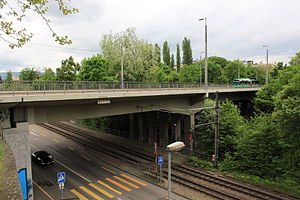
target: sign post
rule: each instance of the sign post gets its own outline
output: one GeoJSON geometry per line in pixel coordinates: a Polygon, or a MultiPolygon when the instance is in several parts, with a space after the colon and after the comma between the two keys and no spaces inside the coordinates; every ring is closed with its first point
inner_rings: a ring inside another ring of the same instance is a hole
{"type": "Polygon", "coordinates": [[[161,157],[158,157],[158,164],[160,167],[160,183],[162,183],[162,166],[164,157],[163,156],[159,156],[161,157]]]}
{"type": "Polygon", "coordinates": [[[64,184],[66,180],[65,172],[59,172],[61,173],[57,173],[57,179],[59,186],[60,191],[61,189],[61,199],[63,199],[63,196],[64,184]]]}
{"type": "Polygon", "coordinates": [[[155,163],[156,177],[157,179],[157,166],[158,168],[157,163],[157,159],[158,155],[157,150],[157,144],[158,143],[154,142],[154,151],[155,163]]]}

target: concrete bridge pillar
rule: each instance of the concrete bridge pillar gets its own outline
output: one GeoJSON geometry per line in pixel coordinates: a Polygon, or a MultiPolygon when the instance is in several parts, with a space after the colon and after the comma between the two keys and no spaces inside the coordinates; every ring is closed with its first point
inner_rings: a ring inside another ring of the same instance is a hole
{"type": "Polygon", "coordinates": [[[129,114],[129,139],[134,140],[135,139],[135,135],[134,122],[134,114],[129,114]]]}
{"type": "MultiPolygon", "coordinates": [[[[27,174],[27,188],[29,199],[29,200],[33,200],[33,182],[32,177],[31,160],[31,156],[29,140],[29,131],[28,122],[21,122],[23,123],[18,123],[16,124],[16,128],[4,129],[3,132],[3,137],[6,143],[10,148],[13,152],[16,162],[16,167],[18,172],[24,172],[24,170],[27,174]]],[[[25,185],[21,185],[21,188],[26,188],[26,183],[25,185]]]]}
{"type": "Polygon", "coordinates": [[[176,124],[175,139],[177,141],[182,141],[182,139],[181,136],[182,138],[181,131],[181,119],[182,121],[181,116],[177,116],[176,120],[176,124]]]}
{"type": "Polygon", "coordinates": [[[143,142],[144,140],[144,113],[138,113],[138,141],[143,142]]]}
{"type": "Polygon", "coordinates": [[[169,141],[168,134],[168,113],[165,113],[161,112],[160,114],[159,112],[159,117],[160,127],[159,131],[160,137],[160,146],[165,146],[167,145],[169,141]]]}

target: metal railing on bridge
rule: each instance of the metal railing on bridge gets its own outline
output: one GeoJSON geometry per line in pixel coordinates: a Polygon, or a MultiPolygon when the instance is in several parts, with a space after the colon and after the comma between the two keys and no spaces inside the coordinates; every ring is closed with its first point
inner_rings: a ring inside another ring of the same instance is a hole
{"type": "MultiPolygon", "coordinates": [[[[122,84],[119,82],[108,82],[86,81],[0,81],[0,94],[13,94],[11,95],[20,94],[28,94],[26,95],[37,93],[47,94],[52,93],[84,93],[91,92],[110,91],[135,90],[139,91],[156,90],[167,90],[194,89],[205,89],[204,84],[194,83],[183,83],[177,82],[173,83],[159,82],[125,82],[122,89],[122,84]]],[[[233,87],[233,84],[209,84],[208,87],[211,88],[224,88],[233,87]]],[[[253,85],[249,85],[246,87],[261,87],[254,83],[253,85]]]]}

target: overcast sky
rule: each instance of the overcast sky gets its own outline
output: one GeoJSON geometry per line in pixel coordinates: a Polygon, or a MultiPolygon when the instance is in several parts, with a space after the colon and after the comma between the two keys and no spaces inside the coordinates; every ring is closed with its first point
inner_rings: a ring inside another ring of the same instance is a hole
{"type": "Polygon", "coordinates": [[[74,43],[70,46],[59,46],[54,42],[50,32],[41,18],[36,15],[29,15],[25,21],[27,29],[35,34],[33,40],[20,49],[9,49],[6,43],[0,40],[0,71],[5,72],[9,70],[14,71],[19,71],[24,67],[33,67],[40,69],[47,67],[54,69],[60,66],[61,60],[73,56],[78,63],[85,57],[90,57],[100,51],[99,46],[99,40],[102,34],[111,33],[117,33],[129,27],[135,27],[139,38],[146,39],[150,43],[159,43],[161,47],[164,41],[169,41],[171,52],[175,54],[176,43],[181,44],[184,36],[190,38],[193,52],[193,59],[199,59],[200,52],[204,51],[204,22],[199,22],[198,18],[207,17],[208,23],[208,56],[220,56],[230,60],[252,60],[265,63],[265,50],[262,46],[266,43],[269,47],[269,54],[270,62],[289,61],[292,56],[300,50],[300,0],[294,0],[165,0],[78,0],[72,0],[72,6],[80,9],[77,15],[62,16],[57,10],[56,5],[50,5],[48,16],[52,19],[51,27],[61,35],[68,35],[74,43]]]}

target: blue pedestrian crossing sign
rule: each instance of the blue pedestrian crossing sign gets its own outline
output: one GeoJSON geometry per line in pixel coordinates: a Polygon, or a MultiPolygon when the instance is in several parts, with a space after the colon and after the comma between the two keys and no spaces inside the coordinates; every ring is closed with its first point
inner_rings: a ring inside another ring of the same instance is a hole
{"type": "Polygon", "coordinates": [[[61,172],[57,174],[57,179],[58,183],[65,183],[65,177],[66,179],[65,174],[65,172],[61,172]]]}
{"type": "Polygon", "coordinates": [[[164,157],[162,156],[160,157],[158,157],[158,164],[161,165],[163,164],[163,161],[164,157]]]}

